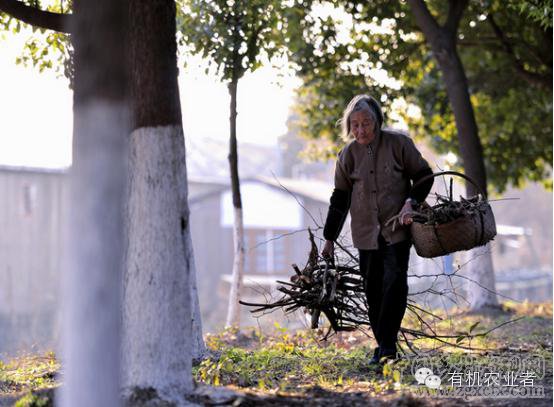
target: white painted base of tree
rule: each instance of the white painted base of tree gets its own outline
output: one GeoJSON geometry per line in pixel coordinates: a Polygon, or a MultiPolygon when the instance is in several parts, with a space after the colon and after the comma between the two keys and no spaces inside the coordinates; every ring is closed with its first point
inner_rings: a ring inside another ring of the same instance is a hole
{"type": "Polygon", "coordinates": [[[192,249],[189,231],[189,214],[187,200],[186,164],[183,134],[180,125],[136,129],[130,136],[130,162],[127,222],[128,228],[128,242],[124,283],[123,330],[123,392],[128,393],[134,387],[155,389],[163,399],[183,404],[183,395],[192,390],[191,360],[192,350],[191,292],[190,285],[193,268],[192,249]]]}
{"type": "Polygon", "coordinates": [[[198,362],[204,359],[207,354],[207,350],[203,338],[201,315],[197,285],[196,268],[194,257],[193,247],[190,229],[188,229],[187,238],[188,242],[186,246],[190,248],[190,253],[186,255],[193,260],[190,262],[192,269],[190,273],[190,280],[192,308],[192,358],[194,362],[198,362]]]}
{"type": "Polygon", "coordinates": [[[108,103],[104,101],[95,101],[85,105],[74,105],[73,164],[70,173],[70,199],[64,232],[64,245],[62,291],[63,334],[62,345],[62,357],[64,369],[64,377],[61,389],[60,406],[79,407],[115,406],[120,405],[120,300],[124,242],[123,208],[127,166],[128,113],[123,103],[108,103]]]}
{"type": "MultiPolygon", "coordinates": [[[[186,256],[191,259],[190,263],[192,267],[190,274],[190,286],[191,290],[192,312],[192,357],[193,361],[200,361],[206,357],[207,351],[203,338],[202,323],[198,292],[196,267],[190,226],[186,232],[187,245],[186,245],[189,251],[186,256]]],[[[186,182],[186,195],[188,198],[188,182],[186,182]]],[[[189,224],[191,223],[189,215],[189,224]]],[[[188,176],[187,174],[186,180],[188,180],[188,176]]]]}
{"type": "Polygon", "coordinates": [[[240,327],[240,310],[239,306],[240,294],[242,290],[242,283],[244,271],[244,260],[245,256],[244,243],[244,238],[243,215],[242,208],[238,208],[234,207],[234,226],[233,231],[234,249],[234,258],[232,274],[232,278],[229,295],[228,312],[226,322],[227,327],[233,326],[240,327]]]}
{"type": "Polygon", "coordinates": [[[467,271],[464,274],[473,281],[467,281],[466,288],[469,306],[472,311],[477,311],[489,306],[498,306],[498,300],[495,291],[495,277],[492,259],[491,247],[490,243],[483,246],[475,248],[467,252],[465,259],[467,271]]]}

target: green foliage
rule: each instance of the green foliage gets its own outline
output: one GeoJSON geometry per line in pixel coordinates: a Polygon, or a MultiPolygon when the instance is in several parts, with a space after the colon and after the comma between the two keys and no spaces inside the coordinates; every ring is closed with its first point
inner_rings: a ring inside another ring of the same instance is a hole
{"type": "MultiPolygon", "coordinates": [[[[302,136],[330,141],[319,157],[328,159],[344,143],[335,124],[348,100],[356,94],[367,92],[381,98],[387,116],[401,116],[410,126],[416,137],[424,137],[440,153],[453,152],[459,154],[456,126],[440,71],[428,46],[413,21],[409,7],[405,2],[390,2],[382,1],[364,2],[356,1],[332,1],[335,11],[322,15],[306,9],[295,30],[302,34],[293,42],[295,49],[292,58],[304,83],[298,94],[296,110],[298,117],[294,124],[302,136]],[[409,115],[406,111],[394,111],[395,102],[401,100],[418,107],[421,112],[420,116],[409,115]],[[348,37],[341,36],[345,15],[352,19],[348,37]],[[376,74],[381,69],[396,81],[383,79],[376,74]]],[[[540,6],[543,14],[551,15],[551,4],[509,1],[510,7],[497,0],[470,3],[458,29],[458,50],[468,78],[469,89],[479,129],[490,184],[501,193],[509,183],[521,187],[526,180],[551,182],[552,142],[552,32],[550,27],[537,21],[535,8],[540,6]],[[499,30],[501,35],[493,27],[493,22],[499,30]]],[[[444,22],[447,2],[425,2],[440,22],[444,22]]]]}
{"type": "Polygon", "coordinates": [[[297,91],[297,104],[295,110],[298,118],[293,125],[297,127],[303,137],[310,139],[322,139],[326,141],[323,147],[311,152],[312,157],[327,159],[334,158],[345,141],[341,137],[340,123],[338,121],[346,104],[354,93],[370,92],[364,77],[351,75],[348,80],[336,81],[326,76],[318,76],[313,78],[309,86],[305,86],[297,91]]]}
{"type": "Polygon", "coordinates": [[[42,356],[29,356],[17,358],[7,363],[0,364],[0,384],[6,387],[4,391],[11,391],[34,390],[42,388],[52,387],[55,383],[55,373],[59,370],[60,366],[53,353],[50,352],[42,356]]]}
{"type": "MultiPolygon", "coordinates": [[[[212,355],[192,370],[196,381],[213,385],[237,386],[248,393],[256,393],[263,397],[262,402],[278,395],[280,404],[287,404],[287,400],[306,400],[314,395],[332,405],[346,405],[355,393],[390,402],[392,397],[413,394],[418,389],[412,370],[411,359],[405,358],[384,365],[381,369],[367,365],[373,345],[362,332],[353,332],[351,338],[333,336],[327,341],[319,341],[312,330],[291,331],[275,322],[273,332],[239,330],[232,328],[210,335],[205,339],[212,355]]],[[[470,315],[457,310],[431,310],[441,318],[433,328],[439,333],[452,334],[456,332],[477,334],[516,317],[526,317],[494,331],[473,346],[490,350],[490,352],[480,352],[478,359],[468,353],[431,340],[418,339],[412,342],[429,364],[434,366],[444,363],[461,371],[475,367],[476,360],[486,366],[500,366],[494,358],[502,355],[509,364],[512,356],[521,357],[525,355],[544,357],[547,379],[552,375],[552,303],[507,302],[502,304],[505,311],[489,315],[470,315]]],[[[0,363],[0,397],[18,392],[26,395],[18,401],[18,406],[49,406],[52,398],[52,387],[59,385],[59,379],[44,382],[34,387],[5,385],[13,380],[27,384],[46,373],[53,377],[60,367],[52,353],[44,355],[27,356],[0,363]]],[[[407,314],[402,324],[406,328],[417,328],[420,321],[407,314]]],[[[547,392],[553,385],[546,379],[547,392]]],[[[450,342],[455,343],[455,335],[450,342]]]]}
{"type": "MultiPolygon", "coordinates": [[[[245,343],[236,330],[228,330],[210,337],[218,337],[216,348],[210,348],[213,353],[218,355],[205,360],[193,372],[195,379],[200,382],[213,385],[231,385],[271,394],[278,392],[283,395],[305,391],[316,386],[331,389],[333,393],[359,391],[369,392],[372,396],[389,395],[397,391],[409,392],[417,386],[411,374],[411,360],[405,358],[378,368],[367,365],[373,347],[362,333],[353,333],[356,339],[352,342],[337,341],[319,342],[310,330],[291,332],[276,323],[274,333],[262,335],[258,330],[250,334],[242,333],[252,341],[245,343]],[[256,340],[263,337],[263,341],[256,340]]],[[[491,316],[479,315],[466,315],[460,310],[432,310],[435,314],[441,317],[433,327],[437,333],[453,336],[447,341],[452,344],[469,345],[465,341],[457,340],[456,335],[465,339],[467,334],[478,335],[508,320],[524,316],[519,321],[496,330],[487,335],[473,338],[470,345],[478,348],[494,350],[480,355],[478,360],[485,365],[492,365],[495,357],[501,354],[508,360],[514,349],[520,356],[524,352],[543,357],[551,367],[551,326],[552,304],[507,303],[503,305],[509,312],[491,316]]],[[[434,364],[445,362],[461,369],[475,362],[475,358],[468,359],[468,353],[434,340],[421,338],[412,340],[412,345],[434,364]]],[[[420,322],[407,316],[402,323],[405,328],[416,328],[420,322]]]]}
{"type": "MultiPolygon", "coordinates": [[[[320,3],[309,0],[247,0],[225,1],[178,0],[178,41],[186,51],[209,58],[212,69],[226,81],[238,80],[246,71],[253,71],[272,58],[286,53],[304,84],[298,91],[293,128],[312,141],[307,157],[328,159],[335,156],[344,143],[337,122],[345,105],[355,94],[367,93],[379,96],[389,120],[394,115],[401,116],[411,127],[416,137],[425,137],[439,153],[459,152],[456,127],[441,75],[431,52],[414,22],[406,2],[339,0],[320,3]],[[398,100],[417,106],[422,116],[411,116],[405,111],[393,111],[398,100]]],[[[487,0],[480,2],[470,2],[458,29],[458,50],[465,69],[482,145],[489,182],[499,193],[509,185],[522,186],[527,180],[540,181],[551,187],[552,142],[552,1],[487,0]]],[[[72,52],[68,35],[30,27],[0,12],[0,31],[30,35],[17,62],[41,70],[51,70],[72,78],[72,52]]],[[[429,8],[439,21],[444,22],[447,2],[427,1],[429,8]]],[[[72,3],[56,0],[46,6],[47,10],[69,12],[72,3]]],[[[45,8],[40,2],[26,0],[27,4],[45,8]]]]}
{"type": "MultiPolygon", "coordinates": [[[[312,12],[301,5],[295,6],[296,13],[289,12],[287,16],[294,16],[288,23],[289,29],[287,33],[290,52],[289,58],[298,74],[303,80],[303,84],[297,92],[297,102],[295,108],[297,118],[290,126],[302,136],[315,142],[311,143],[308,157],[327,159],[335,156],[344,143],[338,121],[346,104],[355,94],[366,93],[380,96],[386,115],[393,100],[402,96],[401,89],[393,84],[387,88],[387,75],[382,62],[391,49],[399,47],[395,38],[385,32],[381,33],[375,32],[375,26],[364,21],[348,21],[349,15],[342,9],[331,13],[329,4],[323,8],[316,2],[316,7],[312,12]],[[382,47],[368,46],[367,39],[370,35],[377,38],[382,47]]],[[[357,13],[355,7],[351,13],[357,13]]]]}
{"type": "Polygon", "coordinates": [[[49,407],[53,406],[52,400],[47,396],[41,396],[31,393],[30,393],[19,399],[15,404],[14,407],[49,407]]]}
{"type": "Polygon", "coordinates": [[[72,83],[73,74],[72,49],[69,38],[66,34],[54,32],[46,32],[39,35],[33,34],[26,42],[21,56],[16,59],[16,64],[20,64],[24,66],[31,66],[41,72],[48,70],[55,72],[60,77],[67,77],[72,83]]]}
{"type": "MultiPolygon", "coordinates": [[[[60,77],[65,77],[69,79],[69,83],[71,88],[73,77],[73,61],[72,57],[73,51],[68,34],[56,32],[35,27],[22,22],[0,11],[0,39],[5,39],[8,32],[14,34],[25,35],[27,37],[20,56],[15,59],[16,64],[35,68],[40,72],[49,71],[53,71],[60,77]]],[[[58,0],[46,2],[35,1],[23,1],[23,2],[36,8],[58,13],[70,13],[72,9],[72,0],[64,1],[58,0]]]]}
{"type": "Polygon", "coordinates": [[[282,14],[282,6],[279,0],[214,0],[210,1],[196,0],[177,0],[179,42],[190,54],[199,54],[208,59],[214,71],[225,81],[236,81],[249,71],[253,71],[260,67],[264,61],[270,59],[280,52],[283,43],[280,18],[282,14]]]}
{"type": "Polygon", "coordinates": [[[535,22],[539,23],[544,28],[552,28],[552,21],[553,17],[552,8],[552,0],[528,0],[524,1],[520,0],[511,0],[506,2],[506,6],[517,11],[522,15],[524,15],[535,22]]]}
{"type": "MultiPolygon", "coordinates": [[[[551,175],[552,149],[551,139],[552,131],[552,88],[544,85],[531,84],[520,75],[514,61],[516,58],[531,76],[552,78],[552,41],[545,30],[514,11],[510,12],[499,3],[492,1],[481,7],[472,4],[459,28],[459,50],[467,75],[471,99],[479,129],[479,134],[483,148],[488,179],[497,192],[502,192],[507,185],[522,187],[525,180],[538,181],[549,180],[551,175]],[[507,37],[512,38],[512,52],[508,54],[494,34],[489,21],[492,17],[507,37]]],[[[425,76],[419,86],[414,88],[411,100],[420,107],[426,119],[424,125],[419,127],[419,132],[431,135],[429,139],[437,151],[443,153],[450,151],[459,154],[454,119],[438,69],[434,65],[425,76]]]]}
{"type": "Polygon", "coordinates": [[[275,337],[269,338],[259,348],[252,350],[247,350],[232,346],[224,346],[218,349],[221,353],[218,358],[210,358],[203,361],[194,371],[195,379],[207,384],[218,385],[235,384],[242,387],[256,387],[262,390],[269,388],[285,390],[301,381],[317,379],[320,384],[342,385],[345,379],[360,378],[367,373],[368,350],[363,346],[349,351],[332,346],[321,347],[316,340],[309,338],[305,332],[298,332],[293,335],[283,331],[275,337]]]}

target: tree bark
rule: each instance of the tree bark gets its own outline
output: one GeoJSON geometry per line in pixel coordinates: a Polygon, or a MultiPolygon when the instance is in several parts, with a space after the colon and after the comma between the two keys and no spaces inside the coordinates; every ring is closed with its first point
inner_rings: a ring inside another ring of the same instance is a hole
{"type": "Polygon", "coordinates": [[[176,31],[176,20],[175,1],[169,0],[138,0],[133,2],[130,8],[130,29],[129,38],[131,65],[131,98],[133,117],[133,128],[161,126],[181,124],[181,109],[179,96],[178,77],[176,31]]]}
{"type": "Polygon", "coordinates": [[[63,286],[63,325],[62,354],[64,369],[64,384],[61,388],[61,406],[116,406],[120,404],[120,295],[124,242],[124,228],[123,213],[127,167],[126,163],[129,120],[126,92],[126,61],[124,57],[124,35],[127,13],[125,2],[80,0],[74,2],[75,14],[74,36],[75,62],[73,151],[73,163],[70,173],[70,205],[65,227],[65,252],[62,282],[63,286]],[[93,81],[94,87],[89,86],[88,81],[93,81]]]}
{"type": "Polygon", "coordinates": [[[473,311],[479,311],[487,307],[494,307],[498,306],[498,301],[495,292],[495,277],[490,244],[484,246],[478,247],[465,253],[465,262],[468,268],[467,276],[470,280],[466,285],[467,295],[470,308],[473,311]]]}
{"type": "MultiPolygon", "coordinates": [[[[487,180],[482,148],[478,133],[478,129],[468,89],[467,78],[456,48],[456,42],[458,26],[464,10],[467,5],[467,0],[450,0],[449,14],[445,26],[441,27],[430,13],[423,0],[408,0],[417,24],[425,36],[437,61],[443,76],[449,100],[455,119],[458,135],[458,140],[463,166],[466,174],[478,184],[478,189],[470,183],[466,183],[467,196],[473,196],[481,191],[487,196],[487,180]]],[[[468,277],[474,281],[469,283],[468,291],[471,310],[478,310],[486,306],[498,306],[498,301],[495,292],[495,279],[490,244],[484,247],[472,250],[467,253],[471,260],[468,264],[468,277]]]]}
{"type": "MultiPolygon", "coordinates": [[[[453,44],[454,48],[437,56],[444,78],[450,103],[454,113],[458,134],[459,145],[465,173],[475,180],[485,195],[487,194],[487,185],[483,154],[474,113],[469,94],[465,73],[461,62],[453,44]]],[[[466,254],[467,275],[471,281],[466,284],[470,310],[478,311],[486,307],[499,305],[495,290],[495,277],[490,243],[486,245],[470,250],[466,254]]],[[[466,183],[466,195],[471,196],[478,194],[479,190],[471,183],[466,183]]]]}
{"type": "Polygon", "coordinates": [[[244,244],[244,231],[243,224],[242,203],[240,189],[240,183],[238,167],[238,157],[236,132],[237,102],[237,91],[238,79],[233,79],[229,85],[230,100],[230,148],[229,157],[231,180],[232,195],[234,210],[234,226],[233,230],[234,252],[234,258],[232,274],[232,279],[230,288],[228,312],[226,322],[226,326],[240,326],[240,311],[239,304],[244,268],[244,259],[245,255],[244,244]]]}
{"type": "Polygon", "coordinates": [[[192,389],[191,363],[192,353],[192,312],[191,293],[192,249],[189,237],[189,215],[186,203],[187,193],[185,185],[181,181],[185,176],[185,154],[182,129],[180,125],[173,126],[143,127],[132,132],[130,140],[130,171],[128,208],[127,213],[128,241],[124,290],[123,323],[123,381],[124,393],[128,398],[136,387],[143,389],[154,388],[161,399],[181,403],[181,397],[192,389]]]}
{"type": "MultiPolygon", "coordinates": [[[[191,281],[190,282],[191,290],[192,312],[191,320],[192,324],[192,355],[193,363],[198,364],[207,356],[207,350],[203,339],[202,322],[199,300],[198,294],[196,264],[192,260],[190,264],[192,268],[190,274],[191,281]]],[[[190,258],[194,260],[194,255],[190,227],[187,236],[187,244],[190,249],[190,258]]]]}
{"type": "MultiPolygon", "coordinates": [[[[110,139],[96,147],[85,142],[77,134],[88,134],[86,141],[106,138],[120,130],[121,115],[125,116],[125,130],[129,131],[127,108],[107,103],[108,107],[80,109],[76,105],[89,106],[93,100],[119,100],[122,87],[126,89],[126,79],[129,72],[132,79],[131,94],[134,132],[131,137],[133,155],[130,162],[127,225],[128,232],[144,236],[147,245],[132,234],[127,242],[126,281],[133,272],[138,273],[138,280],[124,286],[124,321],[127,341],[133,344],[140,355],[127,355],[124,360],[131,373],[124,378],[126,387],[154,384],[154,388],[170,395],[191,387],[190,358],[201,359],[205,353],[190,230],[186,168],[177,77],[175,7],[175,1],[138,1],[124,11],[126,17],[130,16],[130,30],[126,32],[126,19],[119,21],[120,30],[98,33],[97,20],[82,14],[78,21],[74,15],[47,12],[14,0],[0,0],[0,10],[33,25],[62,32],[76,32],[81,49],[75,53],[84,56],[76,62],[79,80],[75,87],[74,180],[92,176],[94,181],[109,183],[101,178],[105,170],[112,173],[114,185],[120,181],[114,164],[95,170],[88,168],[99,164],[89,160],[83,170],[79,161],[82,157],[122,154],[120,146],[110,139]],[[172,359],[171,351],[179,353],[174,364],[160,377],[144,374],[148,363],[156,364],[156,357],[147,348],[156,342],[157,326],[153,323],[141,327],[142,302],[135,295],[148,288],[144,278],[155,275],[154,270],[163,275],[162,280],[180,287],[182,292],[171,291],[169,287],[154,287],[149,294],[170,292],[169,302],[176,305],[174,310],[154,301],[144,317],[152,316],[152,310],[161,307],[163,329],[177,322],[167,334],[171,335],[160,357],[160,366],[153,366],[155,371],[172,359]],[[176,258],[175,262],[156,263],[157,254],[165,251],[176,258]],[[168,242],[169,249],[164,245],[174,234],[176,225],[180,232],[179,243],[168,242]],[[161,223],[150,224],[151,229],[142,228],[141,222],[161,218],[161,223]],[[147,339],[134,342],[133,337],[143,328],[147,339]],[[160,139],[161,148],[148,147],[151,138],[160,139]],[[157,188],[164,178],[170,179],[170,187],[157,188]],[[165,213],[172,221],[165,230],[162,226],[165,213]],[[113,39],[128,39],[129,55],[121,42],[113,39]],[[167,279],[167,274],[176,273],[175,280],[167,279]],[[171,339],[179,346],[172,349],[171,339]],[[98,135],[91,128],[98,125],[98,135]],[[98,60],[103,64],[94,69],[98,60]],[[167,198],[162,194],[172,194],[172,198],[167,198]],[[97,34],[96,43],[90,38],[97,34]],[[169,145],[175,148],[163,150],[169,145]]],[[[68,270],[80,261],[77,253],[84,251],[88,242],[76,248],[77,255],[68,262],[68,270]]],[[[73,192],[74,202],[94,198],[85,193],[73,192]]],[[[71,224],[88,220],[95,222],[90,216],[73,215],[71,224]]],[[[119,330],[118,326],[105,336],[107,347],[119,330]]],[[[74,181],[74,191],[96,183],[74,181]]],[[[98,376],[118,385],[120,381],[107,374],[98,376]]],[[[83,311],[78,308],[68,313],[72,324],[77,322],[73,314],[83,311]]],[[[116,251],[120,234],[108,233],[115,239],[112,248],[116,251]]],[[[95,321],[80,319],[80,323],[93,328],[95,321]]],[[[92,299],[80,296],[70,300],[84,303],[92,299]]],[[[79,282],[72,276],[65,284],[70,287],[79,282]]],[[[86,329],[71,327],[69,331],[91,333],[86,329]]],[[[125,159],[121,156],[118,161],[127,171],[125,159]]],[[[86,362],[80,363],[80,373],[90,363],[86,362]]],[[[75,3],[75,10],[85,4],[83,0],[75,3]]],[[[72,353],[75,339],[72,335],[69,346],[72,353]]],[[[88,224],[78,230],[94,230],[88,224]]],[[[86,3],[87,13],[91,12],[91,3],[86,3]]],[[[112,227],[118,227],[117,219],[113,219],[112,227]]],[[[94,405],[112,405],[107,402],[99,402],[94,405]]],[[[73,392],[70,397],[65,399],[75,401],[73,392]]],[[[112,357],[109,361],[119,361],[118,357],[112,357]]],[[[80,291],[69,288],[72,294],[80,291]]],[[[114,305],[108,301],[103,307],[114,305]]],[[[98,335],[87,335],[96,340],[98,335]]],[[[105,354],[113,356],[108,348],[105,354]]],[[[80,405],[76,401],[67,405],[80,405]]],[[[78,233],[72,232],[70,240],[78,233]]],[[[120,192],[126,184],[121,183],[120,192]]],[[[108,264],[112,257],[105,259],[108,264]]],[[[108,390],[104,395],[110,397],[108,390]]]]}
{"type": "Polygon", "coordinates": [[[136,388],[154,388],[161,399],[184,404],[183,395],[192,390],[191,358],[204,353],[197,295],[195,290],[194,263],[190,229],[185,149],[177,77],[175,2],[171,0],[140,0],[134,2],[130,10],[130,26],[129,43],[130,47],[133,130],[130,139],[130,161],[127,222],[128,236],[124,290],[123,325],[124,329],[123,382],[125,394],[129,397],[136,388]]]}
{"type": "MultiPolygon", "coordinates": [[[[474,179],[483,193],[487,195],[487,180],[482,148],[478,134],[478,129],[468,89],[467,80],[461,61],[458,55],[454,44],[445,45],[447,46],[438,45],[432,48],[436,57],[443,75],[449,101],[454,114],[456,125],[458,132],[458,140],[464,168],[466,175],[474,179]]],[[[480,192],[472,183],[466,183],[467,194],[472,197],[480,192]]]]}

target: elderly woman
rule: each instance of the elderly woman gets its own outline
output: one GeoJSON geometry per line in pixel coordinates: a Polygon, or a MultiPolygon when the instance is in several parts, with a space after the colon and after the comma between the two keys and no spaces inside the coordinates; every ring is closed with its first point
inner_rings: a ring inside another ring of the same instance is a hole
{"type": "Polygon", "coordinates": [[[347,105],[342,118],[343,136],[353,138],[338,154],[335,173],[335,187],[330,200],[330,205],[324,229],[325,244],[321,254],[325,257],[333,255],[334,243],[340,233],[349,209],[351,216],[351,228],[353,245],[359,250],[359,264],[368,306],[369,321],[378,345],[370,362],[375,363],[397,357],[397,337],[406,308],[408,291],[407,273],[411,241],[408,225],[412,223],[411,215],[413,204],[424,201],[433,184],[432,178],[412,190],[411,185],[432,172],[427,162],[421,155],[410,138],[400,132],[382,128],[383,115],[377,100],[367,95],[358,95],[347,105]],[[400,227],[394,228],[386,221],[399,213],[400,227]]]}

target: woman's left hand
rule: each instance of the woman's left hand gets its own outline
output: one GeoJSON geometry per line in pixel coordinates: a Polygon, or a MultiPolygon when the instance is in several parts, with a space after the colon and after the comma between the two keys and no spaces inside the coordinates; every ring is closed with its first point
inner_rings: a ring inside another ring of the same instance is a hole
{"type": "Polygon", "coordinates": [[[411,202],[407,200],[398,215],[399,217],[399,223],[402,225],[410,225],[413,221],[412,216],[414,211],[411,202]]]}

